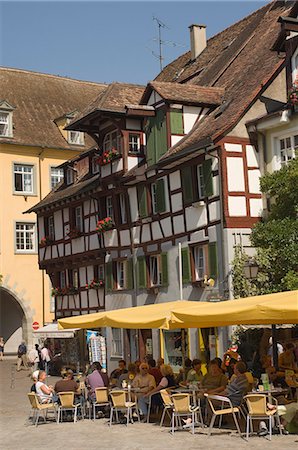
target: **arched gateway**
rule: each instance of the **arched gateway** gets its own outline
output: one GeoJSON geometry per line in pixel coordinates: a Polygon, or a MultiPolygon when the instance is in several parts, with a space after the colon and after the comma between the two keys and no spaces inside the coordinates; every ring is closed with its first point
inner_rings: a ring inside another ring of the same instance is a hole
{"type": "Polygon", "coordinates": [[[5,346],[5,353],[7,354],[12,353],[13,354],[17,352],[18,345],[20,344],[21,340],[25,340],[26,344],[30,347],[33,343],[32,327],[33,317],[33,311],[24,299],[20,298],[17,293],[12,291],[10,288],[4,286],[0,286],[0,336],[4,336],[5,346]]]}

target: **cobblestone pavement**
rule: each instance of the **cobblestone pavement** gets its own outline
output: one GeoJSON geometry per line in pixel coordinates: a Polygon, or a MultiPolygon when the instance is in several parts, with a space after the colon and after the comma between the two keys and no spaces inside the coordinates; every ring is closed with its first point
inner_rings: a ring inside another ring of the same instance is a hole
{"type": "MultiPolygon", "coordinates": [[[[188,431],[176,432],[174,436],[170,435],[168,426],[161,428],[156,424],[132,424],[127,427],[121,424],[108,427],[106,419],[99,419],[94,422],[89,420],[79,421],[75,424],[67,422],[58,425],[54,422],[49,422],[45,424],[41,421],[38,427],[32,426],[28,419],[30,405],[26,395],[32,383],[25,370],[15,374],[15,384],[11,387],[11,369],[15,367],[13,358],[0,363],[0,377],[1,381],[0,396],[0,425],[1,431],[0,450],[45,450],[50,449],[57,450],[69,448],[73,450],[94,449],[149,450],[177,450],[183,448],[190,450],[204,447],[204,449],[224,449],[233,448],[238,449],[263,448],[277,449],[281,448],[298,449],[298,436],[293,435],[283,436],[273,436],[271,444],[265,437],[252,436],[248,443],[230,430],[225,429],[217,430],[215,434],[208,438],[205,431],[198,427],[194,436],[188,431]]],[[[54,385],[56,378],[51,376],[46,383],[54,385]]]]}

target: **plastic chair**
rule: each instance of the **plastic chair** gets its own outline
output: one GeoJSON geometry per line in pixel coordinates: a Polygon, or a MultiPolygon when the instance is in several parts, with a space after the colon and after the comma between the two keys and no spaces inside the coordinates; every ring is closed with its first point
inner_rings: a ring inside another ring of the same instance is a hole
{"type": "Polygon", "coordinates": [[[41,413],[43,413],[43,416],[45,423],[46,421],[48,411],[53,411],[54,413],[55,418],[57,421],[57,414],[55,405],[51,402],[52,403],[40,403],[39,401],[38,394],[32,392],[27,394],[30,402],[32,414],[33,414],[32,419],[34,424],[34,418],[35,420],[35,426],[39,425],[38,424],[39,418],[41,413]]]}
{"type": "MultiPolygon", "coordinates": [[[[215,422],[216,418],[225,415],[231,414],[232,415],[238,432],[241,437],[241,431],[236,417],[236,413],[240,414],[240,408],[233,406],[229,398],[224,396],[217,395],[213,395],[205,394],[211,410],[212,416],[208,432],[208,436],[210,436],[215,422]],[[221,402],[220,409],[215,408],[219,406],[219,402],[221,402]]],[[[221,426],[221,420],[219,426],[221,426]]]]}
{"type": "MultiPolygon", "coordinates": [[[[77,404],[74,404],[74,392],[62,392],[58,393],[60,404],[58,407],[58,424],[60,421],[60,417],[62,418],[61,412],[64,411],[74,411],[74,423],[76,423],[77,419],[77,413],[78,407],[81,405],[77,404]]],[[[82,416],[83,418],[83,413],[82,416]]]]}
{"type": "Polygon", "coordinates": [[[176,424],[181,426],[181,417],[191,417],[192,420],[191,425],[192,430],[192,434],[194,434],[195,417],[197,412],[200,410],[200,406],[192,407],[190,403],[190,393],[179,393],[171,395],[171,399],[173,404],[172,415],[172,434],[174,434],[175,428],[175,420],[176,424]]]}
{"type": "Polygon", "coordinates": [[[108,389],[105,387],[95,388],[96,401],[93,404],[93,420],[95,420],[96,414],[96,408],[99,407],[97,408],[108,406],[110,406],[110,403],[108,397],[108,389]]]}
{"type": "Polygon", "coordinates": [[[247,406],[248,412],[246,420],[246,438],[248,441],[249,433],[250,428],[253,433],[253,420],[269,420],[269,440],[271,440],[272,435],[272,431],[273,417],[276,417],[279,430],[281,435],[282,432],[280,420],[279,416],[277,412],[277,403],[276,399],[270,396],[270,403],[274,402],[276,408],[270,411],[267,407],[268,400],[268,396],[264,394],[249,394],[244,397],[247,406]]]}
{"type": "Polygon", "coordinates": [[[126,401],[126,392],[121,390],[112,390],[114,391],[110,391],[110,395],[112,402],[111,410],[110,415],[110,420],[109,424],[111,427],[113,418],[114,411],[115,413],[117,422],[119,422],[119,419],[118,412],[125,412],[126,414],[127,421],[126,425],[128,426],[128,424],[130,420],[133,422],[132,416],[133,408],[137,414],[138,420],[139,422],[140,420],[139,414],[136,402],[126,401]]]}
{"type": "Polygon", "coordinates": [[[160,391],[160,394],[162,399],[163,405],[163,412],[161,417],[160,428],[163,424],[164,418],[165,418],[165,414],[167,414],[171,421],[171,416],[170,411],[172,411],[174,406],[171,398],[171,394],[165,389],[164,389],[160,391]]]}

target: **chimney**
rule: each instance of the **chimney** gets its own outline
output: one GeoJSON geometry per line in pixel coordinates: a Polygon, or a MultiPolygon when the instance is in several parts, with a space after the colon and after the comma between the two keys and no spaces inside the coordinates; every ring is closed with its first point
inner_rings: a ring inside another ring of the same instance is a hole
{"type": "Polygon", "coordinates": [[[192,61],[196,59],[202,52],[206,47],[207,46],[206,35],[206,27],[205,25],[201,25],[191,24],[193,25],[189,26],[190,32],[191,54],[191,59],[192,61]]]}

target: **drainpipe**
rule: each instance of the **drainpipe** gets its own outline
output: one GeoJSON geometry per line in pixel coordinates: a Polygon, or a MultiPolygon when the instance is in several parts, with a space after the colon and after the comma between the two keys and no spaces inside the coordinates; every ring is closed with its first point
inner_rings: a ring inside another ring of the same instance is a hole
{"type": "MultiPolygon", "coordinates": [[[[43,268],[42,270],[42,275],[41,273],[42,279],[42,323],[43,327],[45,323],[45,291],[44,293],[45,287],[45,272],[43,268]]],[[[42,147],[42,151],[38,154],[39,161],[38,159],[39,181],[39,201],[43,200],[42,199],[42,185],[41,178],[42,180],[41,173],[41,155],[43,154],[44,148],[45,147],[42,147]]],[[[37,228],[38,226],[38,220],[37,222],[37,228]]]]}

